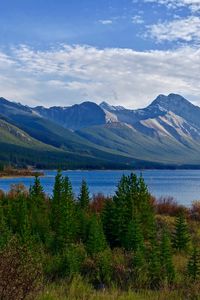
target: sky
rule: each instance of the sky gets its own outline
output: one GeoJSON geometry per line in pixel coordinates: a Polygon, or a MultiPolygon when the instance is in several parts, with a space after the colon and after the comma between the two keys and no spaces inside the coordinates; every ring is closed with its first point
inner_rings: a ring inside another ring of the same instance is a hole
{"type": "Polygon", "coordinates": [[[52,106],[68,106],[88,100],[98,103],[105,101],[115,105],[121,105],[131,108],[140,108],[146,106],[159,94],[179,93],[195,104],[200,105],[200,0],[77,0],[0,0],[0,96],[18,102],[32,106],[42,105],[47,107],[52,106]]]}

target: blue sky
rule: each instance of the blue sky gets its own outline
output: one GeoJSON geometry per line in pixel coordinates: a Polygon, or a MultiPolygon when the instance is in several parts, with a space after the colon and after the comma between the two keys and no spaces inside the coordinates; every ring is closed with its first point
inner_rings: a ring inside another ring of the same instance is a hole
{"type": "Polygon", "coordinates": [[[196,103],[200,104],[199,82],[200,76],[200,0],[81,0],[12,0],[0,1],[0,84],[1,96],[32,105],[69,105],[87,100],[92,100],[98,103],[104,100],[114,104],[122,104],[129,107],[140,107],[145,105],[160,93],[178,92],[184,95],[196,103]]]}
{"type": "Polygon", "coordinates": [[[160,22],[171,21],[178,17],[184,18],[191,15],[189,7],[182,7],[176,10],[170,9],[165,5],[161,5],[155,2],[154,3],[142,1],[120,0],[103,0],[99,1],[91,0],[32,0],[11,0],[4,1],[0,0],[0,42],[2,46],[7,46],[15,44],[28,44],[38,48],[48,47],[51,44],[57,43],[78,44],[86,44],[102,48],[107,47],[133,48],[138,50],[157,49],[164,49],[175,44],[164,43],[156,44],[154,40],[144,36],[147,27],[160,22]]]}

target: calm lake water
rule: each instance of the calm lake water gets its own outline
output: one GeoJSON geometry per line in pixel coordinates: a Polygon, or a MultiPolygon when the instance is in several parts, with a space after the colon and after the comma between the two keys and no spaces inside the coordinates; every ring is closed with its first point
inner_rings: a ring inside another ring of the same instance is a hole
{"type": "MultiPolygon", "coordinates": [[[[167,196],[172,196],[180,203],[188,206],[195,200],[200,200],[200,170],[144,170],[142,173],[146,183],[151,193],[156,197],[167,196]]],[[[100,170],[98,171],[67,171],[63,172],[63,175],[69,176],[72,183],[75,194],[79,192],[80,185],[83,178],[87,181],[91,194],[95,194],[100,192],[106,195],[113,195],[116,189],[116,186],[119,181],[122,174],[130,174],[132,171],[106,171],[100,170]]],[[[25,186],[29,187],[33,182],[33,178],[20,177],[22,178],[10,178],[0,179],[0,189],[7,191],[9,190],[11,184],[23,183],[25,186]]],[[[45,171],[45,176],[40,179],[46,193],[51,194],[55,176],[57,171],[45,171]]],[[[139,175],[141,171],[134,171],[139,175]]]]}

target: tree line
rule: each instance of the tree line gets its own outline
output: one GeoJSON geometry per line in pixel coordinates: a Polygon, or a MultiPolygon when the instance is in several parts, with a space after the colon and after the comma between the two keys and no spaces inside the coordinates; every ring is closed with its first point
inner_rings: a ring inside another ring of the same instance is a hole
{"type": "MultiPolygon", "coordinates": [[[[16,255],[16,248],[23,254],[24,249],[31,261],[36,259],[35,267],[40,265],[44,279],[52,281],[61,278],[72,279],[74,275],[79,274],[85,278],[96,287],[105,287],[114,285],[124,289],[132,288],[137,289],[159,289],[165,286],[175,287],[179,282],[180,275],[174,263],[174,256],[178,253],[186,257],[187,265],[184,276],[188,282],[198,281],[200,277],[200,256],[198,248],[198,243],[194,242],[184,212],[180,212],[176,215],[175,222],[172,228],[165,222],[160,225],[157,220],[152,198],[142,176],[131,175],[127,176],[123,175],[117,187],[115,195],[111,198],[104,199],[101,204],[91,202],[89,190],[86,181],[83,179],[78,198],[74,196],[72,185],[68,177],[64,177],[59,170],[55,178],[52,198],[45,195],[39,176],[35,177],[34,183],[27,192],[24,188],[15,188],[8,193],[0,192],[0,278],[3,274],[3,259],[12,260],[12,255],[16,255]],[[7,253],[11,253],[9,258],[7,253]]],[[[0,293],[6,288],[0,285],[0,293]]],[[[18,267],[23,263],[20,257],[18,267]]],[[[41,272],[32,272],[37,274],[41,276],[41,272]]]]}

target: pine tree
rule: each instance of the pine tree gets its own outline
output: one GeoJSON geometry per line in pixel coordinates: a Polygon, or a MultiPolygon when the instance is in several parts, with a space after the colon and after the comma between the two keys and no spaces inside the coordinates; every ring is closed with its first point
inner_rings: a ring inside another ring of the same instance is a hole
{"type": "Polygon", "coordinates": [[[129,210],[129,216],[131,219],[135,218],[135,214],[136,210],[139,218],[140,207],[140,203],[141,201],[139,198],[139,185],[137,175],[132,173],[128,178],[128,182],[129,186],[128,190],[127,194],[128,192],[129,210]]]}
{"type": "Polygon", "coordinates": [[[90,199],[89,196],[89,192],[87,184],[85,180],[82,181],[81,189],[80,193],[79,198],[78,198],[81,209],[86,210],[88,210],[89,206],[90,199]]]}
{"type": "Polygon", "coordinates": [[[116,192],[116,194],[113,198],[114,205],[113,208],[113,235],[115,238],[115,245],[120,247],[123,243],[127,230],[128,225],[130,220],[130,213],[131,209],[130,209],[129,188],[129,178],[124,175],[123,175],[119,183],[118,188],[116,192]]]}
{"type": "Polygon", "coordinates": [[[125,239],[125,246],[127,250],[140,251],[144,252],[144,240],[143,235],[141,230],[141,226],[137,213],[135,213],[135,218],[131,220],[128,226],[128,230],[125,239]]]}
{"type": "Polygon", "coordinates": [[[24,243],[27,243],[31,238],[31,226],[29,218],[29,214],[27,201],[28,200],[23,197],[20,197],[20,204],[19,213],[20,221],[18,225],[19,227],[19,231],[21,238],[24,243]]]}
{"type": "Polygon", "coordinates": [[[29,192],[31,197],[35,199],[39,199],[44,198],[44,193],[43,188],[42,186],[38,175],[35,176],[35,177],[33,186],[31,186],[29,192]]]}
{"type": "Polygon", "coordinates": [[[135,287],[138,288],[143,287],[145,286],[148,280],[148,272],[147,265],[145,257],[145,252],[140,249],[137,249],[133,254],[132,267],[133,265],[132,273],[133,275],[132,279],[135,287]]]}
{"type": "Polygon", "coordinates": [[[153,207],[151,203],[151,199],[146,185],[141,175],[139,180],[135,174],[131,174],[130,176],[123,176],[118,186],[118,189],[113,199],[114,205],[113,214],[113,218],[112,216],[114,226],[113,226],[115,238],[115,244],[119,246],[124,245],[124,240],[126,236],[128,230],[128,226],[131,220],[135,218],[135,214],[137,211],[137,218],[141,221],[142,229],[142,233],[146,240],[155,239],[156,231],[155,213],[153,207]]]}
{"type": "Polygon", "coordinates": [[[102,219],[103,227],[106,238],[106,239],[109,243],[111,247],[113,247],[117,244],[115,244],[114,225],[115,227],[114,222],[113,216],[114,214],[114,203],[112,199],[108,199],[105,203],[102,213],[101,217],[102,219]]]}
{"type": "Polygon", "coordinates": [[[63,190],[63,179],[61,170],[58,170],[55,180],[53,191],[53,195],[51,203],[51,222],[52,228],[56,233],[57,231],[59,226],[60,212],[60,206],[61,198],[63,190]]]}
{"type": "Polygon", "coordinates": [[[77,228],[77,235],[80,242],[85,243],[87,239],[88,234],[88,230],[90,218],[90,216],[89,212],[82,210],[79,205],[77,206],[76,207],[77,228]]]}
{"type": "Polygon", "coordinates": [[[140,218],[143,229],[143,234],[145,238],[145,239],[149,240],[151,239],[155,239],[156,231],[155,213],[152,205],[150,201],[150,195],[147,187],[142,176],[141,175],[138,181],[139,196],[139,201],[138,208],[140,212],[140,218]]]}
{"type": "Polygon", "coordinates": [[[144,269],[145,263],[145,258],[143,249],[139,248],[135,251],[134,250],[133,262],[133,266],[135,270],[136,271],[140,271],[143,267],[144,269]]]}
{"type": "Polygon", "coordinates": [[[102,225],[100,221],[97,216],[93,215],[91,218],[88,235],[88,238],[86,242],[86,245],[88,253],[94,255],[104,250],[107,246],[105,236],[104,234],[102,225]]]}
{"type": "MultiPolygon", "coordinates": [[[[47,208],[47,201],[45,198],[45,194],[39,178],[36,174],[33,186],[31,186],[29,195],[30,201],[29,200],[30,222],[30,227],[31,231],[34,236],[35,239],[39,239],[42,242],[46,243],[49,238],[50,228],[49,229],[50,224],[49,219],[49,212],[47,208]]],[[[24,216],[24,220],[28,220],[28,216],[24,216]]],[[[27,231],[29,226],[27,222],[27,231]]],[[[28,210],[27,213],[28,215],[28,210]]]]}
{"type": "Polygon", "coordinates": [[[190,239],[188,227],[186,220],[183,214],[184,213],[180,213],[176,220],[175,231],[173,239],[173,242],[174,248],[178,250],[179,251],[186,251],[188,248],[188,246],[190,239]]]}
{"type": "Polygon", "coordinates": [[[161,275],[164,280],[167,280],[168,284],[169,283],[173,282],[175,276],[175,272],[173,264],[172,257],[171,243],[169,235],[167,231],[165,230],[163,230],[161,242],[160,247],[160,251],[161,269],[161,275]]]}
{"type": "Polygon", "coordinates": [[[77,228],[77,224],[75,212],[75,205],[72,188],[71,182],[70,182],[68,177],[65,177],[63,181],[63,185],[60,203],[59,206],[59,214],[58,235],[58,239],[59,247],[62,248],[66,245],[71,243],[75,240],[77,228]]]}
{"type": "Polygon", "coordinates": [[[198,249],[196,248],[198,247],[194,247],[193,250],[193,251],[188,263],[188,274],[191,278],[193,280],[198,280],[200,277],[200,253],[198,249]]]}
{"type": "Polygon", "coordinates": [[[89,192],[87,184],[85,180],[83,180],[82,183],[80,193],[78,199],[77,211],[78,217],[78,223],[79,239],[83,242],[85,242],[87,238],[89,221],[89,204],[90,200],[89,196],[89,192]]]}
{"type": "Polygon", "coordinates": [[[156,240],[151,240],[151,244],[149,249],[147,250],[148,252],[148,271],[149,283],[151,288],[158,288],[160,284],[161,274],[161,270],[159,253],[158,246],[156,240]]]}
{"type": "Polygon", "coordinates": [[[60,198],[61,198],[62,188],[62,181],[63,179],[61,170],[59,169],[57,172],[56,176],[55,177],[55,181],[53,191],[53,200],[57,202],[59,202],[60,198]]]}

